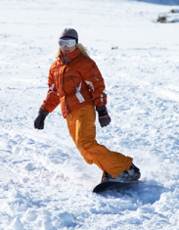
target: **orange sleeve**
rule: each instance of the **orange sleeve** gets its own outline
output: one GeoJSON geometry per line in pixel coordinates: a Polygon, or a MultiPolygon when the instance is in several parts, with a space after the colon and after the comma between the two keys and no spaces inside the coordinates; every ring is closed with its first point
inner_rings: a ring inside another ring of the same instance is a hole
{"type": "Polygon", "coordinates": [[[56,90],[55,84],[53,72],[53,68],[51,67],[49,72],[48,83],[48,87],[49,87],[47,95],[45,100],[44,100],[42,105],[41,108],[48,112],[52,112],[58,105],[60,102],[59,97],[57,93],[57,88],[56,90]]]}
{"type": "Polygon", "coordinates": [[[96,64],[93,60],[91,60],[90,65],[88,65],[86,69],[84,75],[83,73],[83,78],[85,82],[88,86],[91,92],[94,102],[95,106],[97,106],[97,107],[106,105],[107,101],[107,96],[104,91],[105,91],[105,85],[104,80],[101,73],[96,64]]]}

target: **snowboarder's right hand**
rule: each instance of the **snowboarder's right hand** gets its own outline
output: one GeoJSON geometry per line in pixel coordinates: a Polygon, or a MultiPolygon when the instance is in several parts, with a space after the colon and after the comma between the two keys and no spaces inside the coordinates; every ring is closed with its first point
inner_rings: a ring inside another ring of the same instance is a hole
{"type": "Polygon", "coordinates": [[[46,111],[41,108],[40,109],[38,115],[34,122],[34,128],[39,129],[43,129],[44,127],[44,123],[45,119],[49,112],[46,111]]]}

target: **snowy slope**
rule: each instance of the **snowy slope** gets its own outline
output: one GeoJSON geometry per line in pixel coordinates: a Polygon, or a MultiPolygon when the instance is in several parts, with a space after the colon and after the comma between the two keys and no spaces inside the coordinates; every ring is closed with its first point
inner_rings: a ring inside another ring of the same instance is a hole
{"type": "Polygon", "coordinates": [[[113,229],[134,230],[151,230],[155,229],[174,230],[179,229],[179,187],[178,183],[179,177],[179,88],[178,84],[179,76],[179,35],[178,24],[157,24],[155,21],[159,13],[169,11],[172,6],[133,1],[101,0],[65,0],[0,0],[0,134],[0,230],[47,230],[72,229],[109,230],[113,229]],[[99,196],[91,193],[92,188],[100,179],[101,173],[96,167],[85,164],[71,141],[65,123],[58,109],[46,119],[45,131],[33,130],[33,121],[37,114],[39,106],[46,94],[48,69],[54,58],[57,47],[58,33],[66,26],[75,27],[79,32],[81,42],[88,47],[90,54],[97,62],[105,78],[109,100],[109,109],[112,119],[112,124],[102,130],[97,124],[98,141],[106,146],[134,157],[134,161],[141,169],[143,183],[134,191],[129,190],[127,194],[110,194],[105,197],[99,196]]]}

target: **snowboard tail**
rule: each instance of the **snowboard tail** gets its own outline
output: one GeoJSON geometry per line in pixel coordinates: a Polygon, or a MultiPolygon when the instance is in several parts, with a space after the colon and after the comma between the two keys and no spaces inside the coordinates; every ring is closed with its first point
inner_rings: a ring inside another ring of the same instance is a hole
{"type": "Polygon", "coordinates": [[[133,180],[135,181],[125,182],[116,182],[110,181],[102,182],[95,186],[93,190],[93,193],[101,193],[111,190],[119,191],[119,192],[127,189],[132,187],[132,186],[137,184],[140,182],[137,180],[133,180]]]}

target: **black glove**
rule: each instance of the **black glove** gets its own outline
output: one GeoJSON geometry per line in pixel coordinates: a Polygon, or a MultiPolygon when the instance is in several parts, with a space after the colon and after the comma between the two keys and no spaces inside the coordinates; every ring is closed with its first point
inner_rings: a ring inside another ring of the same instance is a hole
{"type": "Polygon", "coordinates": [[[96,109],[98,113],[98,119],[101,127],[103,127],[109,125],[109,124],[111,121],[111,119],[108,113],[106,106],[102,106],[100,107],[96,107],[96,109]]]}
{"type": "Polygon", "coordinates": [[[45,111],[41,108],[40,107],[39,113],[37,117],[34,122],[34,128],[39,129],[43,129],[44,127],[44,121],[49,112],[45,111]]]}

